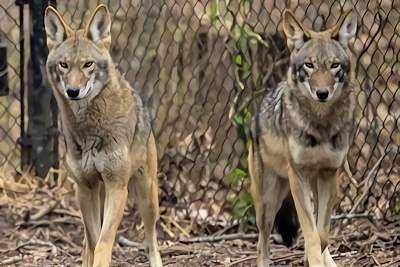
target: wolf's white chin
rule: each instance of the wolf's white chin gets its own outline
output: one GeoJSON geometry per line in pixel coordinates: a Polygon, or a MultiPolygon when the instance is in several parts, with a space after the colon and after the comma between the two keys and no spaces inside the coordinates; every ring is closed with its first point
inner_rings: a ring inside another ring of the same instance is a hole
{"type": "Polygon", "coordinates": [[[92,89],[93,89],[94,77],[94,76],[93,74],[88,82],[87,82],[85,90],[79,94],[78,98],[82,98],[86,96],[91,88],[92,89]]]}
{"type": "Polygon", "coordinates": [[[64,94],[67,99],[69,99],[69,96],[67,94],[65,84],[61,76],[60,79],[60,80],[64,94]]]}
{"type": "Polygon", "coordinates": [[[87,82],[85,90],[82,91],[77,97],[73,98],[69,97],[66,91],[67,91],[65,84],[62,78],[61,76],[60,79],[63,91],[66,98],[70,100],[79,100],[84,98],[88,93],[90,89],[93,89],[94,80],[94,76],[93,74],[88,82],[87,82]]]}

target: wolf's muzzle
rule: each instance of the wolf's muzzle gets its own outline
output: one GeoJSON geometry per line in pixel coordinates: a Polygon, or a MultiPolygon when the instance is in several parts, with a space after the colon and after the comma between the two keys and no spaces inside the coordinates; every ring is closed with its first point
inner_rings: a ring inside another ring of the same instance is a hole
{"type": "Polygon", "coordinates": [[[66,92],[67,94],[70,98],[74,98],[78,97],[80,89],[79,91],[79,88],[68,88],[66,92]]]}

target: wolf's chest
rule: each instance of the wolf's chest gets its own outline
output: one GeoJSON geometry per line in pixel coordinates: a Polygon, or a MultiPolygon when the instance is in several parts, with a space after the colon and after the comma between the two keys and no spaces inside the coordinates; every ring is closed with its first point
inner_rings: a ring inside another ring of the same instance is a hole
{"type": "Polygon", "coordinates": [[[97,156],[92,151],[88,151],[82,152],[80,156],[74,151],[67,151],[66,160],[66,164],[69,171],[73,176],[77,180],[87,180],[93,177],[98,176],[98,172],[96,168],[96,164],[98,161],[97,156]]]}
{"type": "Polygon", "coordinates": [[[81,181],[91,179],[95,177],[99,177],[99,174],[114,173],[122,168],[128,163],[130,166],[128,146],[123,145],[116,147],[101,147],[93,141],[93,146],[87,149],[81,151],[77,150],[67,150],[66,162],[69,170],[76,179],[81,181]]]}
{"type": "Polygon", "coordinates": [[[86,136],[73,136],[67,140],[67,164],[70,170],[76,178],[95,175],[100,172],[104,165],[113,160],[112,157],[117,157],[116,152],[125,145],[122,142],[119,147],[113,146],[115,140],[104,135],[88,135],[86,136]]]}
{"type": "Polygon", "coordinates": [[[296,165],[299,165],[305,167],[322,169],[320,168],[338,168],[342,165],[348,150],[348,144],[343,143],[343,145],[337,146],[335,140],[327,140],[321,142],[317,140],[313,136],[309,136],[297,138],[293,135],[288,138],[289,149],[292,159],[296,165]]]}

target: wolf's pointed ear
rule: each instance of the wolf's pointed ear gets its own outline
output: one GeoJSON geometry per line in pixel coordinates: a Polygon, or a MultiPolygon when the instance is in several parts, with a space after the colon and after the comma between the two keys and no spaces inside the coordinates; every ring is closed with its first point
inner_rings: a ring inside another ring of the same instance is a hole
{"type": "Polygon", "coordinates": [[[333,39],[337,39],[342,46],[342,47],[347,48],[350,41],[355,36],[357,29],[357,16],[356,12],[353,7],[346,12],[342,16],[339,20],[337,24],[331,29],[332,33],[332,35],[331,35],[333,39]]]}
{"type": "Polygon", "coordinates": [[[111,43],[111,33],[110,35],[111,22],[110,15],[107,7],[103,3],[97,7],[92,16],[86,28],[84,35],[95,43],[97,44],[102,43],[109,50],[111,43]]]}
{"type": "Polygon", "coordinates": [[[46,8],[45,15],[45,28],[47,36],[47,45],[49,50],[50,50],[55,46],[61,44],[63,41],[71,36],[72,32],[68,25],[66,25],[60,15],[53,7],[50,6],[46,8]]]}
{"type": "Polygon", "coordinates": [[[294,45],[294,47],[298,50],[300,49],[307,40],[311,38],[309,30],[299,21],[296,18],[292,12],[288,10],[285,10],[283,16],[283,28],[284,32],[287,37],[289,42],[288,43],[289,49],[292,50],[292,46],[294,45]]]}

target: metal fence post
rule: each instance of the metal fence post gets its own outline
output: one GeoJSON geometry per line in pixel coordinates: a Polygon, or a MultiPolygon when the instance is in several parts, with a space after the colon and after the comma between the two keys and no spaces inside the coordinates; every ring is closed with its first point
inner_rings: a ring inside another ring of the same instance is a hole
{"type": "Polygon", "coordinates": [[[22,155],[23,164],[33,164],[37,176],[45,177],[51,167],[59,168],[58,155],[58,139],[59,133],[57,129],[57,122],[58,108],[47,80],[45,67],[48,53],[46,42],[46,34],[44,26],[44,13],[48,4],[48,0],[29,0],[30,22],[30,56],[27,69],[28,77],[28,118],[29,118],[26,136],[22,136],[21,145],[26,148],[25,151],[26,155],[22,155]]]}
{"type": "Polygon", "coordinates": [[[24,80],[25,76],[25,52],[24,48],[25,44],[24,21],[24,5],[29,3],[27,1],[21,0],[16,0],[15,4],[19,7],[19,16],[20,22],[19,26],[19,30],[20,60],[20,72],[19,76],[20,82],[20,102],[21,120],[21,124],[20,137],[17,141],[21,148],[21,165],[22,167],[27,164],[29,159],[28,154],[27,147],[24,142],[25,135],[25,105],[24,101],[25,97],[25,84],[24,80]]]}

